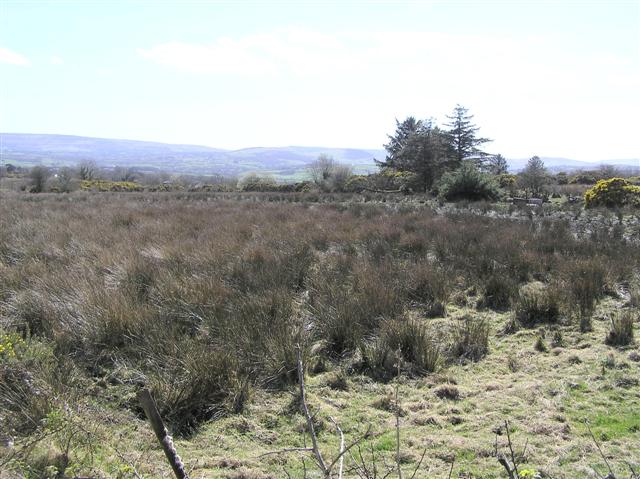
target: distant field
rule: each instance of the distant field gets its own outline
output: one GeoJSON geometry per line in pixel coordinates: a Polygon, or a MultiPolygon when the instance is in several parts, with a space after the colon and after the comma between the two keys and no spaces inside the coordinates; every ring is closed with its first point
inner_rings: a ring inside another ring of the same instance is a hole
{"type": "Polygon", "coordinates": [[[396,414],[400,421],[400,463],[407,478],[425,455],[417,477],[506,478],[495,453],[507,451],[506,420],[517,449],[521,468],[541,477],[565,478],[605,476],[607,468],[587,429],[588,424],[618,477],[628,477],[626,462],[640,470],[640,357],[636,339],[610,333],[612,319],[638,329],[640,295],[640,228],[637,215],[553,204],[537,209],[485,204],[438,205],[426,197],[301,194],[108,193],[32,194],[3,192],[0,203],[0,478],[37,477],[169,477],[170,471],[134,396],[142,386],[151,389],[192,477],[267,478],[319,476],[308,453],[278,451],[310,444],[296,389],[296,350],[300,346],[307,369],[307,394],[324,456],[335,457],[339,444],[332,417],[350,442],[371,426],[371,434],[345,458],[345,477],[363,477],[354,466],[362,460],[384,471],[397,461],[396,414]]]}

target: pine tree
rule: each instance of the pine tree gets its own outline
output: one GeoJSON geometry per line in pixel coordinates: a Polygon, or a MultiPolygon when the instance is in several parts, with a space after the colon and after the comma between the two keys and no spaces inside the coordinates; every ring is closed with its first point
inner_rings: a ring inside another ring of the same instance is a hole
{"type": "Polygon", "coordinates": [[[544,187],[548,182],[548,172],[543,161],[538,156],[534,156],[529,159],[525,168],[519,175],[519,182],[523,189],[529,194],[533,196],[537,196],[543,192],[544,187]]]}
{"type": "Polygon", "coordinates": [[[387,155],[384,161],[376,161],[379,167],[383,168],[400,169],[398,164],[401,160],[403,152],[408,143],[410,138],[418,132],[422,126],[422,122],[411,116],[400,122],[396,119],[396,130],[394,135],[388,135],[389,142],[383,146],[387,151],[387,155]]]}
{"type": "Polygon", "coordinates": [[[395,134],[389,137],[390,141],[385,147],[388,153],[385,161],[377,164],[382,168],[388,168],[398,171],[406,171],[415,173],[421,186],[424,191],[430,188],[437,179],[452,166],[452,158],[449,153],[448,140],[447,134],[434,124],[433,120],[429,119],[421,121],[411,117],[401,122],[396,121],[397,126],[395,134]]]}
{"type": "Polygon", "coordinates": [[[507,160],[500,154],[496,154],[498,155],[489,156],[486,161],[484,165],[484,170],[491,174],[495,175],[506,174],[508,171],[508,165],[507,160]]]}
{"type": "Polygon", "coordinates": [[[474,159],[477,166],[481,166],[487,154],[479,149],[481,145],[492,140],[485,138],[477,138],[476,134],[480,129],[472,123],[473,115],[468,114],[468,109],[458,104],[454,109],[451,115],[446,117],[451,121],[444,126],[450,127],[447,131],[449,138],[449,144],[453,155],[458,165],[460,165],[464,159],[474,159]]]}

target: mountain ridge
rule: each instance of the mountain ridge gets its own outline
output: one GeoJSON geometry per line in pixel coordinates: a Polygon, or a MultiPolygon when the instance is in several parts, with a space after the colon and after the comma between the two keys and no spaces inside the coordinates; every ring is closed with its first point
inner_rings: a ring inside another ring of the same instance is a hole
{"type": "MultiPolygon", "coordinates": [[[[385,149],[323,147],[317,146],[249,147],[238,149],[223,149],[203,145],[179,144],[127,139],[117,139],[58,134],[14,133],[0,133],[0,162],[28,166],[39,164],[50,166],[72,166],[81,161],[90,160],[105,168],[132,166],[144,171],[164,171],[172,173],[236,176],[251,172],[266,173],[285,178],[300,177],[309,164],[321,154],[331,155],[335,160],[353,166],[355,173],[367,173],[377,169],[373,158],[384,159],[385,149]]],[[[565,158],[540,156],[551,171],[586,169],[593,169],[603,164],[626,168],[640,168],[640,159],[603,160],[599,162],[590,162],[565,158]]],[[[520,171],[526,164],[528,158],[508,159],[510,171],[520,171]]]]}

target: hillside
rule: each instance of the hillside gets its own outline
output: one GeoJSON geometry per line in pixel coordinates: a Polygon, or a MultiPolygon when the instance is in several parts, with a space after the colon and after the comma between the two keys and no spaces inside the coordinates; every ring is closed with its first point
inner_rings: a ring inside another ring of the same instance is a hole
{"type": "Polygon", "coordinates": [[[84,137],[78,136],[8,133],[0,133],[0,153],[2,162],[28,166],[35,164],[43,164],[51,166],[74,165],[83,160],[93,160],[101,167],[134,166],[150,171],[158,170],[176,173],[201,174],[218,174],[226,176],[234,176],[253,171],[269,173],[282,177],[293,176],[300,173],[321,154],[331,155],[338,161],[351,165],[356,172],[366,172],[375,169],[373,157],[384,157],[384,151],[347,148],[301,147],[296,146],[227,150],[195,145],[180,145],[141,141],[84,137]]]}
{"type": "MultiPolygon", "coordinates": [[[[330,155],[340,162],[351,165],[356,173],[365,173],[375,170],[374,158],[383,159],[386,151],[379,149],[367,149],[289,146],[283,147],[257,147],[234,150],[228,150],[197,145],[170,144],[154,142],[61,135],[11,133],[0,133],[0,157],[2,162],[26,166],[41,164],[52,166],[70,166],[84,160],[93,160],[101,167],[132,166],[149,171],[162,171],[187,174],[219,174],[225,176],[235,176],[254,171],[272,174],[282,179],[292,179],[302,174],[308,164],[322,154],[330,155]]],[[[604,159],[599,162],[589,162],[557,157],[541,157],[551,171],[570,171],[594,168],[601,164],[609,164],[621,167],[640,167],[640,159],[604,159]]],[[[520,171],[526,164],[527,158],[508,159],[511,171],[520,171]]]]}

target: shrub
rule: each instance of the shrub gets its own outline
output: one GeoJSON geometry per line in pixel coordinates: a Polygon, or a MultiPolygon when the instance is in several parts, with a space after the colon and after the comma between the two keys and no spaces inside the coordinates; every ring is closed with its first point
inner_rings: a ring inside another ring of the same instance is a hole
{"type": "Polygon", "coordinates": [[[369,175],[370,188],[378,190],[397,191],[408,193],[412,191],[417,191],[421,189],[420,183],[420,179],[417,174],[409,171],[403,171],[384,168],[378,173],[369,175]]]}
{"type": "Polygon", "coordinates": [[[439,266],[431,264],[419,264],[409,272],[408,287],[408,298],[424,308],[427,317],[438,317],[446,315],[446,306],[451,293],[451,286],[450,275],[439,266]]]}
{"type": "Polygon", "coordinates": [[[483,282],[481,286],[483,293],[480,305],[496,310],[503,310],[509,307],[513,297],[517,296],[518,288],[518,284],[513,278],[504,273],[495,272],[489,275],[483,282]]]}
{"type": "Polygon", "coordinates": [[[628,345],[633,341],[634,335],[634,327],[635,315],[629,311],[616,314],[611,317],[611,328],[605,340],[605,343],[612,346],[623,346],[628,345]]]}
{"type": "Polygon", "coordinates": [[[591,331],[591,318],[598,300],[602,298],[606,282],[607,272],[601,258],[594,258],[587,260],[579,260],[569,263],[565,267],[565,282],[568,295],[569,303],[572,307],[576,309],[580,323],[580,328],[582,332],[591,331]]]}
{"type": "Polygon", "coordinates": [[[345,276],[341,271],[348,267],[348,263],[342,264],[338,263],[319,270],[310,281],[311,302],[310,306],[313,316],[313,331],[316,337],[324,342],[327,352],[333,356],[339,356],[356,350],[364,339],[373,336],[382,320],[394,318],[401,314],[404,306],[399,285],[394,279],[396,273],[387,264],[359,266],[345,276]]]}
{"type": "Polygon", "coordinates": [[[537,284],[533,284],[521,288],[514,306],[514,315],[518,323],[526,327],[532,327],[542,323],[556,323],[560,317],[560,299],[558,294],[549,288],[537,284]]]}
{"type": "Polygon", "coordinates": [[[589,172],[581,172],[570,177],[568,183],[571,184],[592,185],[596,183],[597,180],[594,174],[589,172]]]}
{"type": "Polygon", "coordinates": [[[50,170],[47,167],[38,165],[33,167],[29,173],[29,177],[31,182],[30,192],[36,193],[40,193],[45,191],[47,181],[51,174],[50,170]]]}
{"type": "Polygon", "coordinates": [[[137,183],[129,181],[119,181],[95,180],[87,180],[81,180],[80,187],[82,190],[86,190],[104,192],[140,192],[144,190],[143,186],[137,183]]]}
{"type": "Polygon", "coordinates": [[[10,436],[18,434],[23,435],[35,431],[52,408],[60,381],[70,377],[70,369],[63,372],[58,369],[53,352],[46,346],[38,344],[31,340],[24,342],[18,334],[0,334],[0,441],[9,441],[10,436]]]}
{"type": "Polygon", "coordinates": [[[248,398],[249,383],[246,377],[239,373],[239,366],[231,351],[213,348],[209,345],[189,343],[184,345],[178,352],[178,357],[170,358],[155,358],[153,371],[150,375],[149,384],[157,401],[160,412],[175,434],[185,435],[193,432],[201,422],[228,412],[240,412],[248,398]]]}
{"type": "Polygon", "coordinates": [[[453,330],[451,353],[453,357],[463,361],[478,361],[488,353],[489,347],[489,325],[485,320],[479,319],[475,319],[469,316],[466,316],[457,323],[453,330]]]}
{"type": "Polygon", "coordinates": [[[566,345],[562,332],[560,329],[556,329],[553,334],[552,345],[554,347],[565,347],[566,345]]]}
{"type": "Polygon", "coordinates": [[[404,369],[414,374],[422,374],[435,371],[439,367],[441,360],[440,350],[435,343],[431,333],[422,325],[412,320],[402,318],[382,322],[378,338],[370,343],[366,343],[361,347],[362,361],[361,368],[372,377],[384,380],[389,380],[397,374],[397,362],[399,358],[404,369]]]}
{"type": "Polygon", "coordinates": [[[238,182],[238,188],[240,191],[251,192],[256,192],[273,191],[277,190],[277,183],[272,177],[266,176],[260,176],[254,173],[249,173],[238,182]]]}
{"type": "Polygon", "coordinates": [[[517,176],[512,174],[504,173],[497,176],[498,185],[502,188],[510,191],[514,189],[517,185],[517,176]]]}
{"type": "Polygon", "coordinates": [[[464,163],[458,170],[444,174],[438,186],[439,196],[448,201],[470,200],[468,201],[496,200],[499,196],[498,188],[490,175],[483,173],[471,163],[464,163]]]}
{"type": "Polygon", "coordinates": [[[629,305],[636,308],[640,307],[640,281],[636,280],[629,285],[629,305]]]}
{"type": "Polygon", "coordinates": [[[584,196],[585,204],[587,208],[602,206],[609,207],[619,207],[627,205],[636,206],[640,206],[640,186],[636,186],[622,178],[612,178],[598,181],[595,186],[586,191],[584,196]]]}
{"type": "Polygon", "coordinates": [[[538,335],[534,343],[534,349],[539,352],[548,352],[548,348],[546,343],[544,337],[540,335],[538,335]]]}
{"type": "Polygon", "coordinates": [[[458,388],[454,385],[449,384],[445,384],[437,388],[434,392],[437,397],[441,399],[446,399],[456,401],[460,399],[460,393],[458,388]]]}

